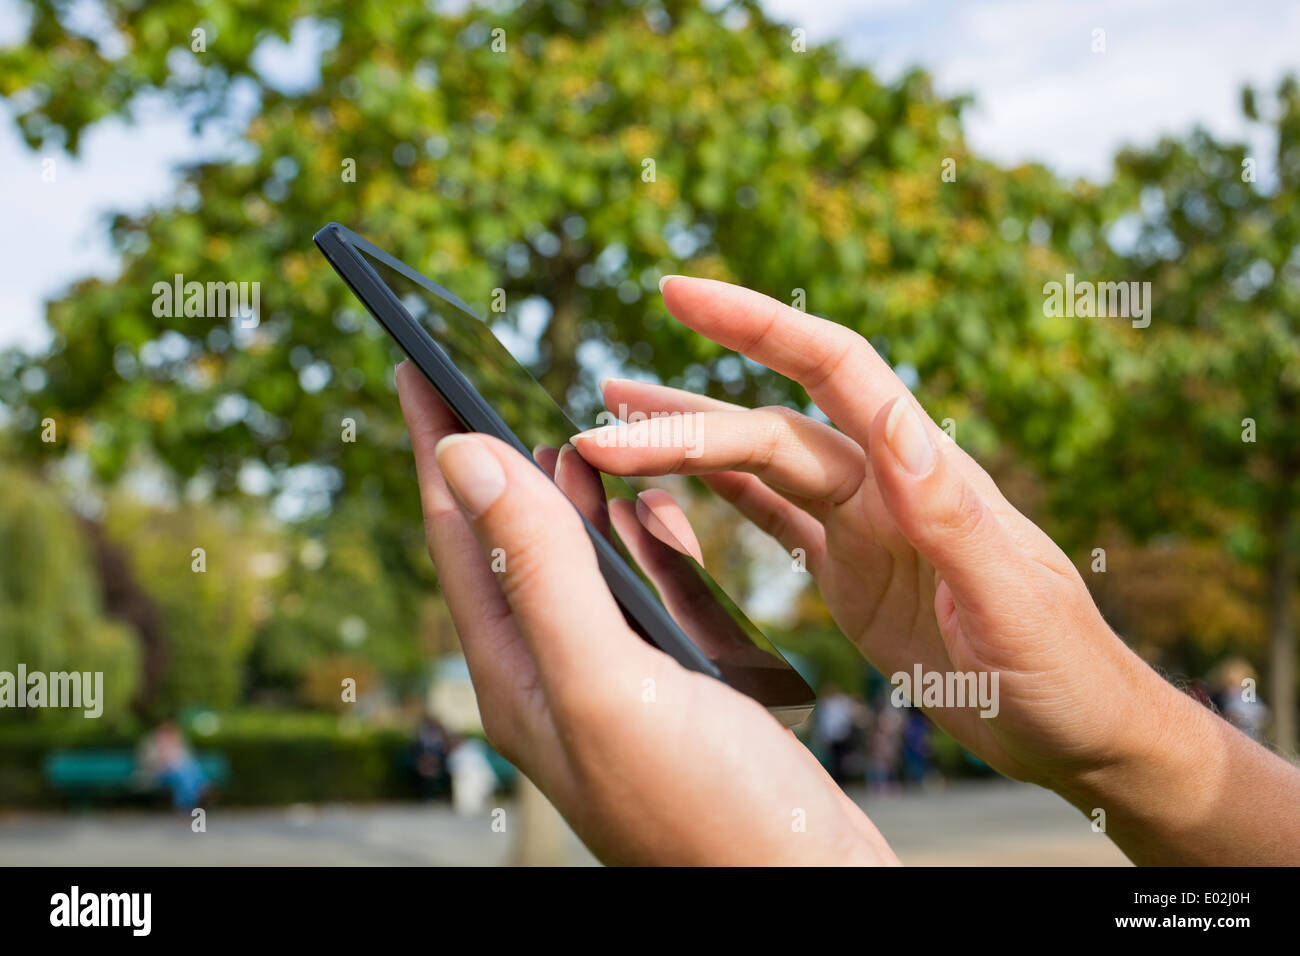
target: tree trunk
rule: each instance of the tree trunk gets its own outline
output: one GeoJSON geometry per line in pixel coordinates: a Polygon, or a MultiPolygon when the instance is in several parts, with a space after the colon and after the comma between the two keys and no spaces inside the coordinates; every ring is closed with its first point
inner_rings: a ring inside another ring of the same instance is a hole
{"type": "Polygon", "coordinates": [[[1277,526],[1271,571],[1269,612],[1271,693],[1274,716],[1274,743],[1283,755],[1293,758],[1297,753],[1296,692],[1296,648],[1292,610],[1296,571],[1295,553],[1292,544],[1292,514],[1287,508],[1281,516],[1275,516],[1277,526]]]}
{"type": "Polygon", "coordinates": [[[83,518],[81,524],[90,546],[101,586],[105,616],[121,621],[133,629],[141,644],[142,680],[133,707],[138,715],[148,720],[156,720],[160,693],[169,662],[170,647],[162,614],[157,604],[135,576],[126,552],[111,541],[100,524],[83,518]]]}
{"type": "Polygon", "coordinates": [[[542,338],[549,352],[550,365],[540,378],[540,382],[562,407],[567,405],[568,390],[577,380],[579,368],[576,352],[580,342],[579,331],[580,317],[577,306],[577,291],[576,272],[558,266],[549,297],[552,308],[552,316],[542,338]]]}
{"type": "Polygon", "coordinates": [[[525,775],[519,774],[517,788],[517,815],[516,838],[512,863],[519,866],[564,866],[570,863],[566,847],[566,826],[562,818],[540,790],[525,775]]]}

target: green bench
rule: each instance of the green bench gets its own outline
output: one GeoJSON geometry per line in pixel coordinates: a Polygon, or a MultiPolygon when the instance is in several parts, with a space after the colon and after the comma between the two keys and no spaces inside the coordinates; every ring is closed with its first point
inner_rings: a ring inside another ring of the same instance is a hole
{"type": "MultiPolygon", "coordinates": [[[[51,788],[72,799],[83,802],[92,799],[110,799],[155,792],[158,788],[142,785],[136,771],[136,757],[130,750],[61,750],[46,755],[43,765],[44,778],[51,788]]],[[[201,751],[196,757],[209,783],[219,786],[229,779],[229,763],[222,754],[201,751]]]]}

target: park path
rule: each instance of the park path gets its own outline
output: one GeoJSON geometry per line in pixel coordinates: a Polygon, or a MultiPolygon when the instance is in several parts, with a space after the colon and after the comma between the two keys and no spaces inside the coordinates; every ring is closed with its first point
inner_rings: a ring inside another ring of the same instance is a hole
{"type": "MultiPolygon", "coordinates": [[[[257,810],[211,809],[205,833],[191,833],[188,817],[129,812],[0,815],[0,865],[499,865],[510,860],[512,835],[493,832],[491,814],[460,819],[445,804],[299,807],[257,810]]],[[[1104,836],[1092,832],[1087,819],[1051,793],[1029,785],[992,781],[956,784],[940,790],[876,797],[854,790],[850,795],[867,811],[906,865],[1126,865],[1126,860],[1104,836]]],[[[570,833],[567,845],[571,863],[590,866],[594,860],[570,833]]]]}

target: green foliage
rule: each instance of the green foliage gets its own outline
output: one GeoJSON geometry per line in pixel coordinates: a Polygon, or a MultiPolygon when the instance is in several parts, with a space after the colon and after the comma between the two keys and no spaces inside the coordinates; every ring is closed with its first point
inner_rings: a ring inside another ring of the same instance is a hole
{"type": "MultiPolygon", "coordinates": [[[[387,577],[406,587],[427,582],[411,463],[390,374],[397,352],[309,243],[311,234],[329,220],[343,221],[449,286],[485,313],[493,289],[504,289],[509,326],[531,299],[548,315],[531,367],[582,423],[595,412],[594,375],[616,368],[751,403],[808,403],[801,389],[723,351],[668,319],[655,289],[661,273],[695,273],[740,281],[858,328],[914,380],[936,417],[958,419],[962,443],[984,453],[1024,440],[1066,457],[1094,430],[1098,386],[1074,378],[1058,359],[1092,334],[1087,327],[1040,317],[1041,272],[1092,212],[1089,193],[1068,194],[1042,169],[1004,172],[970,155],[961,136],[961,101],[938,97],[920,72],[885,84],[829,47],[795,52],[789,32],[746,3],[724,19],[690,1],[657,8],[632,3],[528,4],[501,12],[432,13],[425,4],[207,4],[200,16],[210,29],[207,53],[188,52],[194,7],[166,0],[141,8],[118,2],[105,5],[129,49],[111,61],[39,16],[33,40],[46,54],[0,53],[0,91],[19,94],[19,121],[33,142],[64,138],[73,149],[87,116],[118,109],[117,91],[154,87],[217,116],[233,83],[254,84],[261,100],[235,155],[189,168],[176,203],[113,221],[112,234],[123,261],[119,279],[84,281],[48,308],[54,339],[33,392],[0,384],[27,455],[49,457],[36,423],[54,417],[68,448],[86,453],[103,480],[113,480],[143,447],[183,479],[197,477],[220,493],[234,492],[248,462],[267,466],[278,489],[291,484],[295,466],[322,467],[337,475],[335,500],[367,502],[387,577]],[[261,282],[261,322],[251,331],[225,318],[154,315],[154,286],[179,274],[188,280],[261,282]],[[250,68],[257,39],[285,35],[305,16],[329,38],[316,85],[279,91],[250,68]],[[91,61],[71,75],[55,68],[64,50],[91,61]],[[1039,217],[1050,227],[1040,245],[1024,238],[1039,217]],[[345,418],[357,422],[357,441],[339,440],[345,418]],[[493,51],[493,29],[504,29],[505,52],[493,51]],[[343,176],[345,160],[356,161],[356,182],[343,176]]],[[[333,622],[322,608],[319,627],[272,627],[257,646],[274,679],[329,644],[333,622]]]]}
{"type": "Polygon", "coordinates": [[[1244,111],[1276,133],[1277,188],[1242,181],[1243,147],[1200,133],[1120,155],[1111,184],[1064,183],[1038,166],[1001,169],[969,153],[960,130],[964,100],[939,97],[921,72],[886,84],[830,47],[795,52],[789,31],[744,2],[723,18],[692,0],[529,3],[443,15],[424,3],[213,0],[199,8],[173,0],[108,0],[102,6],[120,43],[76,32],[62,4],[28,3],[28,42],[0,52],[0,85],[29,144],[76,149],[86,128],[155,90],[203,122],[243,122],[236,102],[256,102],[232,152],[188,168],[176,202],[112,220],[121,276],[79,283],[47,309],[55,341],[46,355],[0,359],[0,400],[12,415],[11,446],[32,462],[82,452],[105,482],[121,477],[143,449],[177,476],[231,495],[250,462],[266,468],[280,491],[307,467],[330,476],[331,520],[303,531],[327,541],[328,564],[315,573],[295,558],[273,585],[271,611],[254,621],[237,608],[246,553],[216,554],[231,581],[194,580],[173,543],[211,532],[182,515],[152,543],[139,516],[118,527],[161,594],[182,667],[204,671],[170,687],[172,699],[228,703],[238,695],[240,660],[251,661],[253,685],[304,690],[311,666],[350,657],[390,678],[413,668],[412,593],[431,578],[421,551],[416,487],[390,369],[399,355],[309,243],[312,232],[331,219],[346,223],[454,290],[486,315],[493,290],[504,290],[507,312],[490,317],[518,330],[531,368],[582,422],[595,412],[594,376],[617,369],[752,404],[807,404],[807,396],[766,370],[738,360],[668,319],[654,288],[664,272],[702,274],[747,284],[858,329],[911,381],[936,420],[954,419],[959,443],[1027,488],[1026,508],[1073,548],[1092,548],[1103,525],[1142,539],[1171,532],[1228,541],[1234,560],[1279,566],[1283,607],[1295,588],[1277,556],[1295,552],[1300,461],[1297,243],[1300,238],[1300,112],[1295,81],[1283,82],[1274,103],[1247,90],[1244,111]],[[1155,298],[1152,325],[1043,315],[1043,285],[1068,273],[1096,281],[1151,281],[1155,298]],[[192,281],[261,282],[261,316],[254,330],[226,318],[154,315],[155,285],[179,274],[192,281]],[[315,33],[325,39],[319,77],[299,88],[279,88],[257,69],[278,38],[315,33]],[[355,612],[368,626],[360,646],[340,646],[340,621],[355,612]],[[520,320],[531,299],[547,318],[535,344],[520,320]],[[59,444],[40,442],[41,419],[56,419],[59,444]],[[1255,419],[1259,441],[1240,441],[1245,417],[1255,419]],[[206,51],[190,52],[194,28],[206,29],[206,51]],[[344,419],[356,421],[357,441],[339,440],[344,419]]]}
{"type": "Polygon", "coordinates": [[[241,698],[244,659],[252,640],[255,586],[250,558],[257,553],[258,538],[223,512],[195,507],[149,508],[134,504],[123,496],[108,509],[107,531],[124,550],[136,579],[147,583],[149,593],[161,613],[167,637],[166,668],[156,705],[160,713],[172,713],[187,705],[229,707],[241,698]],[[202,565],[196,564],[195,549],[202,549],[202,565]]]}
{"type": "Polygon", "coordinates": [[[1199,129],[1185,140],[1166,139],[1149,149],[1122,152],[1107,200],[1110,218],[1131,235],[1107,257],[1103,273],[1110,278],[1152,283],[1154,310],[1150,327],[1128,333],[1122,347],[1108,351],[1097,375],[1114,384],[1113,408],[1101,453],[1056,476],[1056,490],[1078,527],[1102,517],[1120,520],[1139,537],[1179,531],[1230,540],[1236,557],[1261,562],[1298,543],[1273,540],[1300,504],[1300,250],[1300,92],[1294,79],[1286,79],[1270,104],[1268,130],[1275,138],[1276,184],[1256,182],[1266,164],[1241,144],[1220,142],[1199,129]],[[1254,441],[1246,441],[1246,418],[1254,421],[1254,441]]]}
{"type": "MultiPolygon", "coordinates": [[[[273,4],[236,19],[221,3],[204,8],[207,20],[232,23],[210,40],[209,54],[163,53],[188,41],[192,7],[163,1],[144,9],[108,4],[118,29],[134,41],[126,57],[97,67],[127,86],[144,77],[179,96],[202,88],[215,104],[234,77],[244,75],[258,29],[282,34],[307,14],[336,41],[322,56],[320,83],[305,91],[280,92],[258,78],[262,107],[247,126],[241,159],[196,165],[178,204],[112,224],[124,268],[118,280],[86,282],[49,309],[56,347],[39,361],[47,384],[8,400],[58,419],[107,479],[121,472],[132,448],[147,444],[182,475],[201,474],[231,491],[246,460],[264,461],[282,481],[290,466],[311,463],[339,470],[343,497],[369,490],[405,515],[416,505],[389,369],[396,354],[310,245],[309,236],[329,219],[345,222],[483,307],[493,289],[504,289],[512,322],[527,298],[538,297],[550,312],[533,369],[585,421],[594,411],[595,392],[579,353],[676,383],[761,403],[807,401],[800,391],[668,321],[654,289],[665,271],[705,274],[746,283],[859,328],[894,362],[909,362],[938,411],[967,421],[995,408],[996,423],[1066,441],[1089,421],[1058,355],[1087,331],[1040,317],[1034,252],[1023,236],[1041,207],[1052,205],[1053,236],[1064,235],[1087,204],[1039,201],[1057,185],[1040,170],[1005,173],[970,156],[960,135],[960,102],[937,97],[922,73],[886,85],[830,48],[794,52],[788,32],[749,8],[747,25],[731,26],[692,3],[669,4],[666,19],[633,3],[523,5],[507,12],[438,16],[423,5],[273,4]],[[153,286],[178,274],[197,281],[260,281],[263,313],[257,330],[245,333],[224,319],[153,316],[153,286]],[[339,442],[340,421],[358,421],[358,442],[339,442]],[[505,30],[506,51],[493,52],[492,29],[505,30]],[[956,184],[941,179],[946,159],[955,162],[956,184]],[[356,161],[356,183],[341,175],[344,160],[356,161]]],[[[68,104],[95,92],[12,52],[1,90],[45,89],[21,123],[71,141],[84,116],[68,104]]],[[[971,441],[993,448],[996,432],[976,422],[971,441]]],[[[58,33],[43,39],[55,50],[77,44],[58,33]]]]}
{"type": "Polygon", "coordinates": [[[299,802],[371,801],[415,798],[415,780],[410,768],[411,735],[405,733],[382,731],[350,735],[336,733],[316,736],[297,734],[291,738],[267,739],[219,735],[204,744],[227,755],[231,765],[231,783],[222,800],[231,804],[285,804],[299,802]]]}
{"type": "MultiPolygon", "coordinates": [[[[297,693],[307,690],[300,682],[317,665],[330,664],[329,675],[346,663],[339,673],[356,678],[360,694],[369,689],[362,678],[365,673],[381,674],[389,684],[401,687],[422,671],[422,649],[413,636],[416,611],[413,592],[387,572],[383,559],[385,547],[370,509],[346,505],[334,511],[328,521],[313,522],[274,582],[274,607],[257,633],[250,663],[260,687],[282,687],[297,693]]],[[[328,695],[321,686],[303,702],[339,704],[341,684],[330,676],[328,695]]]]}
{"type": "MultiPolygon", "coordinates": [[[[100,586],[76,520],[55,491],[10,468],[0,468],[0,555],[4,555],[4,573],[0,575],[0,669],[13,673],[21,662],[29,672],[103,672],[103,716],[94,721],[116,722],[127,714],[138,684],[139,658],[135,640],[127,628],[103,617],[100,586]]],[[[84,720],[83,712],[47,708],[38,710],[6,711],[6,719],[84,720]]]]}

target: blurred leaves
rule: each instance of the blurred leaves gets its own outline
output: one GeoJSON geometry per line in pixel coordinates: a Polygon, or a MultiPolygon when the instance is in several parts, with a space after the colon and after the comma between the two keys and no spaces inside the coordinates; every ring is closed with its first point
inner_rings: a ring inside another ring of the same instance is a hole
{"type": "MultiPolygon", "coordinates": [[[[59,493],[8,467],[0,469],[0,553],[5,556],[4,573],[0,575],[0,669],[13,674],[21,663],[30,672],[103,672],[103,698],[99,701],[106,723],[117,723],[126,713],[140,682],[140,652],[130,628],[106,617],[101,599],[102,588],[84,536],[59,493]]],[[[82,718],[83,710],[41,709],[6,712],[19,718],[39,719],[82,718]]]]}
{"type": "MultiPolygon", "coordinates": [[[[0,359],[0,399],[11,415],[14,449],[36,464],[73,452],[111,484],[147,454],[185,489],[333,508],[337,530],[300,526],[304,536],[331,535],[329,567],[317,573],[289,563],[277,603],[263,624],[230,617],[240,577],[162,595],[183,631],[182,607],[212,607],[229,640],[207,660],[223,700],[240,654],[254,662],[255,683],[292,683],[309,663],[357,653],[335,646],[344,607],[365,606],[368,665],[390,674],[414,667],[399,624],[416,616],[410,594],[431,577],[422,553],[414,477],[391,378],[397,352],[312,247],[309,237],[329,220],[341,221],[449,287],[486,315],[494,289],[504,290],[507,312],[490,317],[512,331],[523,359],[581,423],[596,413],[596,377],[621,371],[747,403],[808,405],[802,390],[686,331],[666,315],[655,288],[662,273],[700,274],[746,284],[857,329],[911,382],[935,419],[953,418],[959,442],[1023,495],[1012,497],[1075,549],[1090,547],[1102,522],[1141,540],[1164,532],[1230,542],[1232,559],[1261,562],[1272,547],[1270,517],[1295,509],[1297,465],[1300,107],[1291,79],[1272,98],[1247,90],[1242,107],[1276,134],[1276,187],[1242,181],[1244,147],[1201,133],[1121,154],[1108,184],[1066,183],[1037,165],[1002,169],[970,153],[961,131],[962,99],[940,97],[920,71],[886,83],[830,46],[794,53],[789,32],[746,2],[716,14],[689,0],[526,3],[440,14],[434,4],[361,2],[104,2],[99,26],[78,26],[69,3],[27,2],[28,42],[0,51],[0,86],[29,145],[77,150],[87,127],[106,116],[129,115],[146,91],[212,128],[240,128],[229,149],[187,169],[174,203],[112,219],[121,277],[80,282],[47,309],[55,340],[46,355],[0,359]],[[1045,316],[1042,286],[1069,273],[1100,281],[1151,281],[1153,324],[1045,316]],[[154,285],[179,275],[192,282],[260,282],[262,311],[255,329],[223,317],[154,316],[154,285]],[[271,71],[288,37],[319,48],[319,72],[289,85],[271,71]],[[52,447],[39,440],[42,419],[55,418],[62,439],[52,447]],[[1240,441],[1244,417],[1257,421],[1259,442],[1240,441]],[[190,51],[194,29],[205,29],[206,51],[190,51]],[[355,422],[357,441],[341,440],[345,420],[355,422]]],[[[1184,566],[1191,577],[1219,572],[1204,563],[1184,566]]]]}

